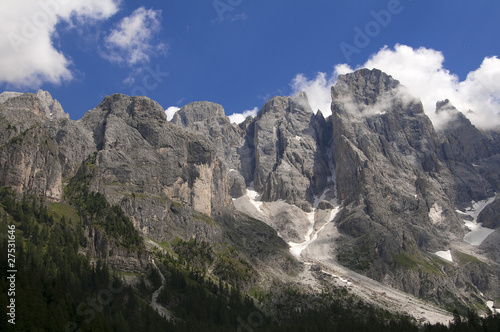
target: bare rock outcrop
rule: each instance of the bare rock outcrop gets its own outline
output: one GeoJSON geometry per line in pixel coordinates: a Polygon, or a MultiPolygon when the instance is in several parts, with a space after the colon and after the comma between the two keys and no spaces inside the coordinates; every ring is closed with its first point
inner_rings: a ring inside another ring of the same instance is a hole
{"type": "Polygon", "coordinates": [[[87,227],[85,231],[85,236],[87,240],[87,247],[85,250],[89,255],[95,259],[100,259],[106,262],[110,268],[124,272],[135,273],[143,273],[147,271],[148,265],[148,254],[143,251],[130,251],[118,246],[107,238],[106,234],[98,228],[91,227],[87,227]]]}
{"type": "Polygon", "coordinates": [[[257,191],[263,192],[262,197],[263,201],[274,201],[282,199],[301,208],[306,211],[310,211],[315,195],[320,195],[325,190],[328,179],[332,177],[328,161],[324,131],[326,121],[321,113],[315,114],[311,110],[305,93],[294,97],[275,97],[268,101],[259,112],[254,122],[253,141],[255,160],[253,179],[254,186],[257,191]]]}
{"type": "Polygon", "coordinates": [[[444,100],[436,104],[436,113],[441,116],[445,116],[447,120],[446,124],[438,132],[441,142],[441,148],[439,152],[440,157],[446,164],[454,178],[454,202],[460,207],[469,204],[472,200],[477,201],[493,196],[494,192],[499,190],[498,184],[490,178],[500,178],[500,169],[494,165],[494,161],[500,152],[500,145],[495,141],[496,135],[493,133],[483,132],[478,129],[460,112],[453,106],[449,100],[444,100]]]}
{"type": "Polygon", "coordinates": [[[230,195],[235,198],[239,197],[244,194],[246,187],[246,182],[244,177],[241,173],[243,166],[242,164],[248,162],[242,155],[242,151],[246,149],[244,136],[245,131],[237,125],[231,123],[229,119],[225,114],[222,105],[209,102],[193,102],[182,107],[174,116],[171,122],[180,127],[195,134],[200,134],[208,138],[215,145],[218,157],[223,162],[228,173],[228,179],[230,190],[230,195]]]}
{"type": "Polygon", "coordinates": [[[189,133],[167,121],[161,105],[145,97],[130,97],[122,95],[113,95],[104,99],[100,105],[86,114],[78,123],[93,133],[93,139],[98,151],[96,159],[97,174],[92,185],[94,190],[104,193],[110,202],[122,205],[140,230],[145,234],[162,238],[162,231],[169,228],[170,209],[172,202],[191,207],[195,210],[208,216],[223,211],[230,201],[225,167],[217,157],[216,149],[205,137],[189,133]]]}
{"type": "MultiPolygon", "coordinates": [[[[423,274],[418,272],[426,261],[433,261],[427,254],[445,249],[454,240],[463,238],[465,232],[462,219],[455,211],[456,204],[470,204],[472,197],[483,198],[492,192],[492,185],[471,168],[463,165],[466,160],[455,163],[455,168],[449,166],[451,157],[445,158],[441,153],[444,139],[449,144],[450,134],[437,133],[419,101],[411,96],[399,82],[378,70],[363,69],[340,77],[332,90],[333,156],[336,172],[338,196],[343,200],[344,208],[336,220],[341,236],[340,242],[332,245],[340,262],[377,280],[384,280],[394,286],[414,294],[432,298],[437,296],[427,289],[426,283],[452,290],[458,294],[458,286],[451,280],[437,276],[442,272],[430,270],[423,274]]],[[[482,291],[497,294],[492,283],[477,285],[482,291]]],[[[455,143],[452,156],[458,155],[459,145],[467,143],[463,141],[455,143]]],[[[463,280],[471,280],[466,275],[467,269],[460,269],[463,280]]]]}

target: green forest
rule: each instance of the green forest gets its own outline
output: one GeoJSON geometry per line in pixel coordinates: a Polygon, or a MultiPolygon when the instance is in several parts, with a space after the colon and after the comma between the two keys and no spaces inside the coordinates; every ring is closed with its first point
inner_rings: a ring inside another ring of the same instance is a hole
{"type": "Polygon", "coordinates": [[[91,226],[103,230],[110,240],[133,252],[147,252],[142,239],[120,207],[110,205],[101,194],[88,192],[87,188],[70,188],[66,203],[51,203],[38,196],[18,196],[8,188],[0,188],[0,252],[6,257],[8,250],[9,228],[15,226],[15,266],[17,270],[15,284],[15,324],[9,323],[7,314],[10,297],[7,259],[0,260],[0,304],[3,313],[0,317],[0,331],[236,331],[459,331],[500,331],[500,315],[480,317],[472,310],[464,318],[457,314],[450,326],[438,325],[418,326],[412,318],[393,314],[366,304],[349,295],[346,289],[329,289],[318,295],[304,294],[292,286],[276,282],[272,292],[242,292],[238,284],[250,266],[243,260],[230,260],[232,248],[222,251],[215,251],[206,242],[177,240],[170,244],[171,253],[149,252],[158,264],[158,270],[151,267],[148,273],[139,276],[140,281],[134,288],[123,283],[123,273],[109,269],[105,261],[96,260],[83,253],[89,244],[85,232],[91,226]],[[161,273],[165,278],[165,284],[158,296],[158,302],[170,311],[170,320],[161,316],[150,306],[152,292],[162,285],[161,273]],[[207,271],[209,266],[214,267],[212,274],[207,271]]]}

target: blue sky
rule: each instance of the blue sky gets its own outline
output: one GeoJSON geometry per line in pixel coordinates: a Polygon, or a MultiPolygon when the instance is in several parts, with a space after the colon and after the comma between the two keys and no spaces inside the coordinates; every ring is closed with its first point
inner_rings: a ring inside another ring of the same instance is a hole
{"type": "MultiPolygon", "coordinates": [[[[336,74],[370,64],[384,67],[396,78],[412,64],[417,53],[422,55],[421,67],[441,75],[441,79],[455,81],[442,92],[451,91],[450,100],[454,92],[475,91],[476,86],[466,84],[467,75],[485,66],[478,74],[492,99],[488,116],[494,116],[500,89],[500,66],[494,57],[500,55],[499,30],[500,1],[494,0],[465,1],[461,0],[302,1],[216,0],[165,0],[161,1],[101,0],[18,0],[14,4],[0,3],[0,90],[33,92],[40,88],[48,91],[59,100],[72,119],[80,119],[86,111],[95,107],[107,94],[120,93],[129,95],[144,94],[160,103],[165,109],[172,106],[180,107],[192,101],[207,100],[223,104],[227,115],[260,108],[273,95],[289,95],[301,89],[309,89],[312,95],[328,88],[334,83],[336,74]],[[392,57],[403,59],[399,67],[391,68],[392,57]],[[485,65],[485,58],[493,60],[485,65]],[[338,67],[345,62],[348,66],[338,67]]],[[[469,98],[456,102],[466,108],[483,107],[469,98]]],[[[410,79],[415,76],[411,71],[405,75],[410,79]]],[[[411,86],[416,82],[404,82],[411,86]]]]}

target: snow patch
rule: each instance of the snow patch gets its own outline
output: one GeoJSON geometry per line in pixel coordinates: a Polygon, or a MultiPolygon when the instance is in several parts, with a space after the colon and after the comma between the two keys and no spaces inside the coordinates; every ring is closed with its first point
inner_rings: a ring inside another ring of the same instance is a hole
{"type": "Polygon", "coordinates": [[[336,216],[340,209],[340,205],[338,204],[336,199],[332,200],[335,205],[334,209],[331,210],[330,215],[327,221],[314,233],[315,218],[318,206],[320,201],[324,200],[329,189],[326,189],[320,197],[316,196],[315,197],[313,205],[313,211],[309,213],[306,213],[309,223],[308,232],[305,237],[305,241],[300,243],[288,242],[288,244],[290,247],[290,251],[295,257],[300,258],[302,251],[306,249],[310,244],[316,240],[319,234],[330,222],[334,220],[336,216]]]}
{"type": "Polygon", "coordinates": [[[453,262],[452,256],[451,254],[451,250],[447,250],[449,251],[440,251],[433,253],[436,255],[448,261],[453,262]]]}
{"type": "Polygon", "coordinates": [[[334,278],[338,278],[338,276],[329,272],[325,271],[326,270],[321,270],[321,272],[330,276],[334,278]]]}
{"type": "Polygon", "coordinates": [[[299,141],[300,141],[302,137],[298,136],[295,136],[295,139],[299,141]]]}
{"type": "Polygon", "coordinates": [[[500,309],[495,308],[494,303],[494,301],[487,301],[486,303],[489,309],[494,313],[500,313],[500,309]]]}
{"type": "Polygon", "coordinates": [[[475,246],[479,246],[494,230],[484,227],[483,227],[481,223],[477,224],[477,218],[484,208],[493,202],[496,197],[496,193],[495,196],[489,198],[489,199],[477,202],[472,201],[472,207],[468,207],[465,212],[458,210],[455,211],[463,215],[467,215],[473,218],[473,221],[464,220],[465,225],[469,228],[470,232],[464,236],[463,240],[468,243],[475,246]]]}
{"type": "Polygon", "coordinates": [[[260,201],[261,197],[261,195],[256,192],[253,187],[250,187],[246,189],[246,194],[249,199],[250,203],[259,211],[262,212],[261,205],[262,207],[262,202],[260,201]]]}
{"type": "Polygon", "coordinates": [[[481,244],[490,234],[494,232],[494,230],[483,227],[480,225],[476,224],[472,229],[471,227],[471,232],[464,236],[464,241],[472,245],[477,246],[481,245],[481,244]]]}
{"type": "Polygon", "coordinates": [[[322,273],[330,276],[335,279],[339,278],[338,279],[342,282],[345,283],[349,286],[352,285],[352,281],[351,283],[348,279],[345,279],[341,277],[331,273],[324,270],[321,270],[322,273]]]}
{"type": "Polygon", "coordinates": [[[334,220],[337,214],[339,213],[342,203],[337,201],[336,175],[335,168],[333,162],[333,150],[329,149],[327,152],[329,163],[329,168],[332,176],[327,178],[327,182],[330,183],[334,190],[333,197],[336,197],[330,201],[334,204],[334,206],[327,221],[323,224],[319,230],[314,233],[315,217],[319,203],[320,201],[325,200],[327,194],[329,189],[325,190],[320,197],[316,196],[315,197],[313,205],[313,212],[307,214],[307,217],[310,223],[307,235],[305,237],[305,241],[301,243],[287,242],[290,247],[290,251],[295,257],[300,258],[302,251],[306,249],[310,244],[316,240],[319,234],[330,222],[334,220]]]}

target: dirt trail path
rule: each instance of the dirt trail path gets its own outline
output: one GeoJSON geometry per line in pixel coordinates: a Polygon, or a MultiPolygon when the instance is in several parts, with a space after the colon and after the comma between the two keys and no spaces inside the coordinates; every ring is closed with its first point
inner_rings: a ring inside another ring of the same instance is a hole
{"type": "Polygon", "coordinates": [[[161,316],[166,318],[170,321],[170,314],[167,309],[160,305],[157,301],[158,297],[160,293],[164,287],[166,281],[164,276],[156,265],[154,259],[152,259],[152,263],[154,267],[158,272],[160,275],[162,283],[160,287],[153,293],[152,298],[151,305],[161,316]]]}

